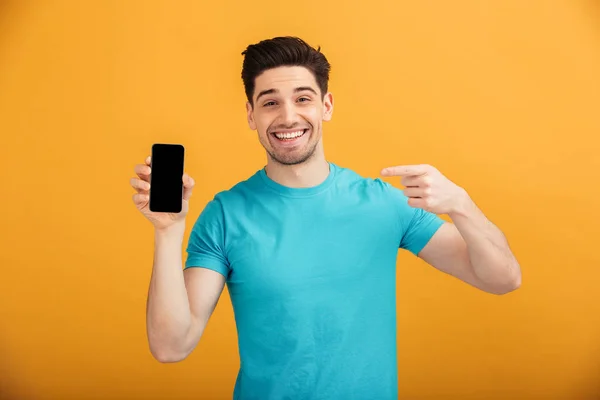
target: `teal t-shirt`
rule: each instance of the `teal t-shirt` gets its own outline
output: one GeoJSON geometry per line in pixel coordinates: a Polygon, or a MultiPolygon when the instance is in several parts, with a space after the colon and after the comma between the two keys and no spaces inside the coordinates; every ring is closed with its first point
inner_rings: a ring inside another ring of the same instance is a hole
{"type": "Polygon", "coordinates": [[[399,249],[405,249],[416,255],[444,222],[439,216],[409,206],[401,190],[380,179],[365,178],[348,169],[329,162],[330,172],[325,181],[311,188],[291,188],[283,186],[270,179],[263,169],[228,190],[218,193],[207,205],[194,224],[188,241],[186,267],[200,267],[212,269],[224,275],[233,306],[238,336],[240,367],[233,393],[235,400],[301,399],[306,400],[398,399],[396,323],[396,262],[399,249]]]}

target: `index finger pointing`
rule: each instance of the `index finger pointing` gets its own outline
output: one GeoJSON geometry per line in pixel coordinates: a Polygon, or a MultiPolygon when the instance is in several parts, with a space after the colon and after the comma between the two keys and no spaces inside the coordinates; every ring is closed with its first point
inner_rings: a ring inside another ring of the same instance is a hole
{"type": "Polygon", "coordinates": [[[423,165],[403,165],[399,166],[396,166],[384,168],[380,173],[384,176],[415,176],[422,175],[428,172],[427,166],[423,165]]]}

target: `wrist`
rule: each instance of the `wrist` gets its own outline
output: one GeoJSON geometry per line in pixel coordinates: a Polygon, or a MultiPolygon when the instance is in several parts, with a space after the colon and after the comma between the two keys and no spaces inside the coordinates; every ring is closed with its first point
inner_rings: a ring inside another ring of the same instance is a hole
{"type": "Polygon", "coordinates": [[[155,238],[165,239],[174,237],[178,238],[183,236],[185,231],[185,220],[178,222],[173,224],[166,227],[155,228],[155,238]]]}
{"type": "Polygon", "coordinates": [[[467,217],[470,213],[472,206],[473,202],[468,194],[465,190],[461,188],[457,196],[456,201],[454,208],[447,214],[453,219],[456,217],[467,217]]]}

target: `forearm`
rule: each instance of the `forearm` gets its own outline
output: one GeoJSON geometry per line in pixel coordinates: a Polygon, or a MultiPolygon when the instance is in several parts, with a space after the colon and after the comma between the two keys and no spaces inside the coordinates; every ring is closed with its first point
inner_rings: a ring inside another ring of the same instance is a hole
{"type": "Polygon", "coordinates": [[[154,236],[155,244],[153,268],[149,288],[147,304],[147,332],[151,352],[158,359],[164,361],[175,361],[180,357],[180,353],[185,352],[186,340],[191,324],[191,316],[189,302],[182,269],[182,245],[185,227],[181,224],[170,228],[166,231],[156,230],[154,236]]]}
{"type": "Polygon", "coordinates": [[[477,278],[492,291],[499,293],[505,293],[515,289],[520,285],[521,277],[520,267],[510,248],[505,236],[484,214],[471,199],[465,191],[464,196],[458,208],[453,212],[448,214],[466,242],[471,265],[477,278]]]}

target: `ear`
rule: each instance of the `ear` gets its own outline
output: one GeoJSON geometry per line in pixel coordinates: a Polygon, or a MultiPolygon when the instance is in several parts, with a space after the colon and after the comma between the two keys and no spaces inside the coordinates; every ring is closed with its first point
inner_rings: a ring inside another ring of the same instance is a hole
{"type": "Polygon", "coordinates": [[[333,97],[332,93],[329,92],[324,96],[323,101],[324,106],[323,119],[325,121],[330,121],[332,117],[333,109],[333,97]]]}
{"type": "Polygon", "coordinates": [[[252,104],[251,106],[250,102],[246,102],[246,106],[247,116],[248,123],[251,130],[255,130],[257,129],[256,124],[254,120],[252,104]]]}

